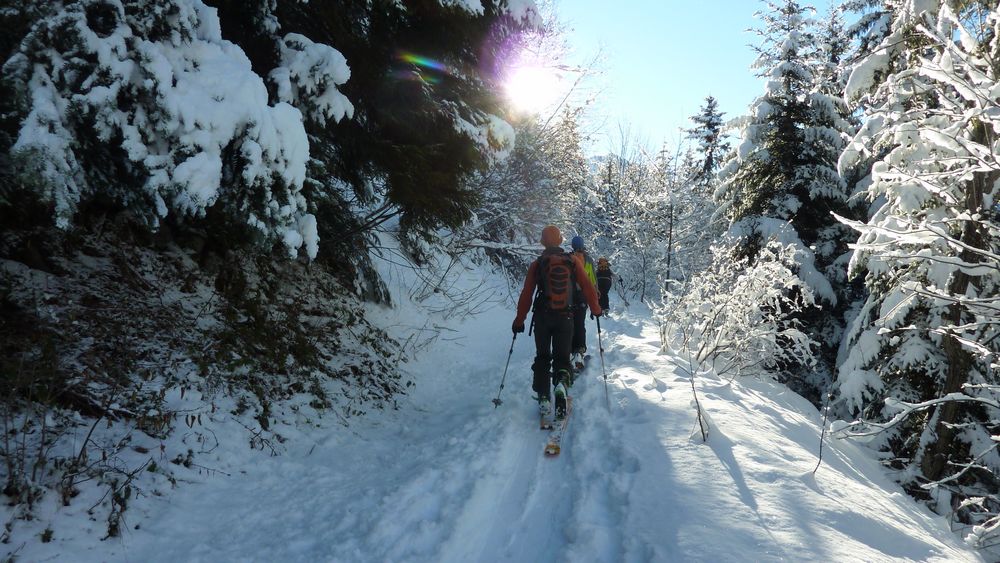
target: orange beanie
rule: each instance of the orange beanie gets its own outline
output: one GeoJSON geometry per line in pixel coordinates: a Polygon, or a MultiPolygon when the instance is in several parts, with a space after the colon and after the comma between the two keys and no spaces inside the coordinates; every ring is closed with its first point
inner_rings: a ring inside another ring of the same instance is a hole
{"type": "Polygon", "coordinates": [[[541,239],[541,243],[546,247],[556,247],[560,246],[563,240],[562,236],[558,228],[552,225],[548,225],[542,230],[541,239]]]}

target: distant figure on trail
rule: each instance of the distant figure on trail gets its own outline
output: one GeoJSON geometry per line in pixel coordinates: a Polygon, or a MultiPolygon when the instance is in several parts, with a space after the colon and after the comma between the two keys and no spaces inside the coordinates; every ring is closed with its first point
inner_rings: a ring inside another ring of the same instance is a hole
{"type": "Polygon", "coordinates": [[[573,256],[584,269],[587,276],[576,279],[573,311],[574,321],[574,328],[572,344],[572,364],[578,370],[584,369],[584,360],[587,349],[586,342],[586,329],[585,325],[587,304],[582,291],[588,284],[596,293],[597,285],[593,260],[586,251],[583,238],[576,235],[572,240],[573,256]]]}
{"type": "Polygon", "coordinates": [[[614,274],[611,269],[608,261],[606,257],[600,257],[598,260],[596,276],[597,286],[599,293],[599,302],[602,309],[605,313],[610,309],[609,296],[613,283],[614,274]]]}
{"type": "MultiPolygon", "coordinates": [[[[554,386],[556,419],[564,418],[566,414],[566,397],[573,380],[570,356],[573,333],[573,289],[576,280],[585,280],[587,275],[582,264],[561,249],[563,239],[558,227],[548,225],[542,231],[541,242],[545,248],[540,257],[531,263],[517,305],[517,312],[511,328],[515,334],[524,332],[526,316],[530,308],[533,312],[532,323],[536,347],[536,355],[532,365],[533,386],[541,415],[547,416],[550,408],[552,391],[554,386]]],[[[583,295],[593,314],[598,316],[602,314],[595,288],[584,282],[583,295]]]]}

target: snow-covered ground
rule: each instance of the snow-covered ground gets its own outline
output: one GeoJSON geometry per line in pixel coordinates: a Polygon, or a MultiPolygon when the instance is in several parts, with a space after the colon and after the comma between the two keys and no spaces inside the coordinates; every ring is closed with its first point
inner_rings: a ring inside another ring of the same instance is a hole
{"type": "Polygon", "coordinates": [[[462,322],[440,318],[419,326],[409,306],[378,313],[401,334],[437,325],[449,327],[407,366],[418,384],[397,409],[353,418],[348,428],[334,422],[293,432],[284,455],[270,458],[235,435],[200,462],[226,472],[207,471],[160,497],[144,498],[142,510],[128,512],[122,537],[99,541],[99,534],[75,533],[68,521],[59,522],[51,543],[29,542],[18,547],[18,561],[413,561],[446,562],[505,561],[981,561],[983,557],[965,546],[944,520],[913,502],[891,482],[869,452],[845,441],[826,444],[821,468],[813,475],[822,421],[815,408],[780,385],[753,380],[731,381],[703,374],[695,382],[712,424],[707,444],[697,436],[690,381],[659,351],[658,330],[642,307],[619,311],[602,321],[606,388],[594,323],[588,321],[592,360],[573,389],[575,407],[561,457],[547,459],[542,453],[546,432],[539,430],[530,388],[530,367],[534,346],[525,334],[516,340],[500,408],[493,407],[511,340],[512,309],[498,304],[462,322]]]}

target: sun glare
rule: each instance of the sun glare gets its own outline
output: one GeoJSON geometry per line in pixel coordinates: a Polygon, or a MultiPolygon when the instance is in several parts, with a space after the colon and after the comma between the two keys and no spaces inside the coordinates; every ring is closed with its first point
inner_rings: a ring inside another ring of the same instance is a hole
{"type": "Polygon", "coordinates": [[[516,108],[524,112],[536,113],[545,109],[555,102],[559,92],[560,81],[558,76],[550,69],[539,66],[523,66],[514,69],[506,80],[505,89],[507,97],[516,108]]]}

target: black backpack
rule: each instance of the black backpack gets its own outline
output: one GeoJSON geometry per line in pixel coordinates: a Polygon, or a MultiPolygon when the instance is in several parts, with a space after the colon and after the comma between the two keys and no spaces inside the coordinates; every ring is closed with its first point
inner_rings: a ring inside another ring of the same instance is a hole
{"type": "Polygon", "coordinates": [[[535,298],[533,310],[550,311],[569,311],[573,303],[573,296],[575,284],[575,270],[572,255],[565,253],[542,254],[537,263],[537,270],[538,290],[535,298]]]}
{"type": "Polygon", "coordinates": [[[598,284],[600,290],[604,293],[611,287],[613,279],[611,269],[606,264],[603,268],[599,265],[596,272],[596,277],[598,284]]]}

